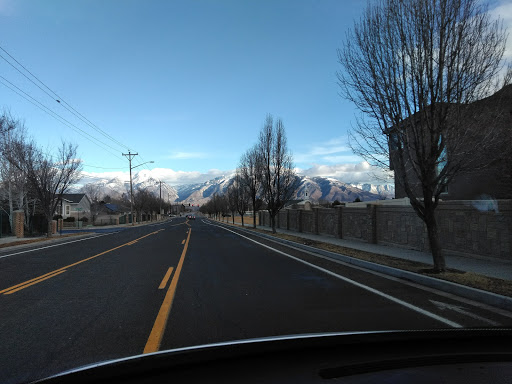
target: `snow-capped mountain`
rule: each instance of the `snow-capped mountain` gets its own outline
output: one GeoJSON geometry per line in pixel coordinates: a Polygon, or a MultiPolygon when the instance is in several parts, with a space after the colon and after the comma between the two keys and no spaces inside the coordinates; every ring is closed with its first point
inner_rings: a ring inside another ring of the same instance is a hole
{"type": "Polygon", "coordinates": [[[233,182],[234,174],[231,175],[221,176],[202,183],[177,186],[176,190],[179,196],[178,201],[185,203],[197,204],[202,205],[210,200],[214,193],[223,194],[232,183],[233,182]]]}
{"type": "MultiPolygon", "coordinates": [[[[336,200],[343,202],[351,202],[358,198],[362,201],[368,201],[382,199],[382,196],[377,193],[366,191],[333,178],[298,176],[298,187],[293,198],[300,199],[306,199],[306,189],[311,201],[325,201],[332,202],[336,200]]],[[[178,186],[176,188],[181,202],[201,205],[205,203],[216,193],[221,194],[226,192],[227,188],[232,184],[234,175],[229,175],[216,178],[208,181],[204,183],[178,186]]]]}
{"type": "MultiPolygon", "coordinates": [[[[102,199],[107,195],[114,199],[118,199],[125,195],[129,196],[130,186],[129,177],[126,181],[117,177],[110,179],[106,178],[86,184],[77,190],[77,192],[93,191],[98,197],[98,199],[102,199]]],[[[152,177],[151,172],[147,170],[142,170],[132,176],[132,183],[134,191],[146,189],[159,198],[160,195],[160,181],[152,177]]],[[[162,181],[161,188],[161,195],[163,200],[173,202],[178,198],[178,194],[175,188],[162,181]]]]}
{"type": "Polygon", "coordinates": [[[366,183],[364,184],[356,184],[352,183],[351,185],[352,185],[358,188],[371,193],[380,195],[382,199],[383,198],[387,199],[391,199],[395,197],[395,189],[394,185],[390,184],[377,185],[373,184],[366,183]]]}
{"type": "Polygon", "coordinates": [[[334,178],[318,177],[312,177],[300,176],[300,183],[296,193],[297,199],[306,199],[306,191],[311,201],[323,201],[332,202],[336,201],[343,202],[352,202],[358,198],[362,201],[368,201],[381,199],[381,196],[375,193],[361,189],[350,184],[344,183],[334,178]]]}
{"type": "MultiPolygon", "coordinates": [[[[306,191],[310,200],[314,202],[322,201],[331,202],[337,200],[341,202],[351,202],[358,198],[362,201],[368,201],[394,197],[394,185],[353,184],[345,183],[333,178],[298,176],[298,187],[294,195],[295,199],[306,199],[306,191]]],[[[173,187],[162,181],[162,200],[172,202],[178,202],[203,205],[216,193],[222,195],[233,182],[234,174],[227,174],[202,183],[181,185],[173,187]]],[[[100,200],[108,195],[112,198],[120,198],[124,195],[129,196],[130,181],[118,178],[104,179],[88,183],[76,192],[94,191],[100,200]]],[[[153,177],[150,170],[141,170],[133,176],[132,181],[134,190],[147,189],[156,196],[160,196],[160,181],[153,177]]]]}

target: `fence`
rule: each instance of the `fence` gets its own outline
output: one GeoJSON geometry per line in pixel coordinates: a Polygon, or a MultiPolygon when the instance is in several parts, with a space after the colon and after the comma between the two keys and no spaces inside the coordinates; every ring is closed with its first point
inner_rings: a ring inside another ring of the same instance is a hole
{"type": "MultiPolygon", "coordinates": [[[[386,244],[424,251],[429,251],[428,235],[425,225],[410,206],[398,205],[378,205],[368,204],[362,208],[339,206],[335,208],[314,208],[310,211],[298,209],[283,209],[276,218],[276,227],[289,230],[368,242],[386,244]]],[[[512,260],[512,200],[498,200],[496,210],[479,207],[483,202],[471,201],[454,201],[440,202],[436,212],[441,243],[443,250],[464,255],[483,256],[512,260]]],[[[260,225],[270,226],[270,218],[267,211],[259,211],[260,225]]]]}

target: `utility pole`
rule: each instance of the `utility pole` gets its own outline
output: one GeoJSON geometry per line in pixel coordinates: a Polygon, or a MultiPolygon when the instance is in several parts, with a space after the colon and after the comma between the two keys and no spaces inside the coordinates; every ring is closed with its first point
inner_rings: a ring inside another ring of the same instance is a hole
{"type": "Polygon", "coordinates": [[[160,182],[160,195],[159,204],[160,204],[159,211],[160,216],[162,213],[162,181],[158,181],[160,182]]]}
{"type": "Polygon", "coordinates": [[[123,153],[122,155],[127,157],[129,161],[130,175],[130,182],[131,210],[131,218],[132,226],[134,226],[133,204],[133,194],[132,175],[132,169],[131,162],[133,158],[134,157],[138,155],[138,153],[133,154],[129,151],[128,155],[123,153]]]}

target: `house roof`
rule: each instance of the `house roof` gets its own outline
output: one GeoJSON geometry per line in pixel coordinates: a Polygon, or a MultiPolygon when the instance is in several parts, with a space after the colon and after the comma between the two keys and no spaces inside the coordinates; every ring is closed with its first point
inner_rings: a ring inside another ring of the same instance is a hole
{"type": "Polygon", "coordinates": [[[72,203],[78,203],[82,200],[85,195],[86,194],[80,193],[76,193],[78,194],[63,194],[62,197],[65,200],[72,203]]]}
{"type": "Polygon", "coordinates": [[[117,204],[105,203],[104,206],[110,211],[114,212],[118,212],[119,210],[119,208],[117,204]]]}

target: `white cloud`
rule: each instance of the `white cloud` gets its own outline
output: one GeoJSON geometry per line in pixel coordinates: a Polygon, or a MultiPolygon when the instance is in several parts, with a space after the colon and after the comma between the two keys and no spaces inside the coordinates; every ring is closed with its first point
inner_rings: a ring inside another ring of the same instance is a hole
{"type": "Polygon", "coordinates": [[[373,167],[366,162],[361,162],[357,163],[350,163],[330,165],[325,165],[315,164],[311,167],[307,169],[301,169],[297,168],[296,173],[310,177],[318,176],[325,177],[331,177],[347,183],[360,183],[383,184],[393,183],[392,175],[378,168],[373,167]]]}
{"type": "MultiPolygon", "coordinates": [[[[141,170],[141,171],[150,175],[154,178],[162,181],[170,185],[175,186],[179,185],[201,183],[220,176],[232,174],[235,171],[223,171],[216,169],[212,169],[204,173],[196,171],[176,171],[166,168],[155,168],[151,170],[141,170]]],[[[82,178],[79,183],[79,184],[83,185],[101,180],[107,181],[116,178],[120,179],[123,182],[129,183],[129,171],[107,172],[83,172],[82,174],[82,178]]],[[[131,177],[136,178],[137,171],[131,177]]]]}
{"type": "Polygon", "coordinates": [[[200,152],[175,152],[170,155],[169,155],[164,158],[171,159],[191,159],[204,158],[208,156],[204,153],[200,152]]]}
{"type": "Polygon", "coordinates": [[[345,163],[354,163],[359,162],[361,161],[361,157],[354,154],[348,154],[344,155],[326,156],[325,155],[322,159],[327,162],[336,164],[345,163]]]}
{"type": "MultiPolygon", "coordinates": [[[[334,138],[327,141],[315,144],[309,148],[307,152],[294,152],[293,156],[296,163],[334,162],[338,162],[337,158],[353,156],[351,151],[347,144],[347,140],[344,136],[339,138],[334,138]]],[[[360,158],[351,157],[353,161],[359,161],[360,158]]]]}
{"type": "MultiPolygon", "coordinates": [[[[317,176],[334,178],[347,183],[360,183],[383,184],[393,183],[392,174],[387,174],[383,170],[370,166],[366,161],[356,163],[352,162],[333,164],[314,164],[308,168],[295,168],[297,174],[312,177],[317,176]]],[[[172,186],[176,186],[180,185],[202,183],[220,176],[228,176],[233,174],[235,170],[227,170],[211,169],[206,172],[190,171],[177,171],[167,168],[155,168],[150,170],[141,170],[145,173],[172,186]]],[[[118,171],[116,172],[82,172],[83,177],[79,184],[83,185],[89,183],[101,180],[107,181],[116,178],[120,179],[122,182],[129,183],[129,171],[118,171]]],[[[136,171],[133,175],[134,179],[137,173],[136,171]]]]}
{"type": "Polygon", "coordinates": [[[505,28],[508,30],[509,35],[507,41],[506,50],[504,54],[504,58],[510,62],[512,59],[512,3],[508,0],[502,0],[495,8],[488,10],[491,16],[496,19],[498,18],[502,20],[505,28]]]}

